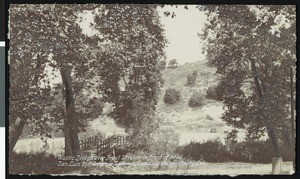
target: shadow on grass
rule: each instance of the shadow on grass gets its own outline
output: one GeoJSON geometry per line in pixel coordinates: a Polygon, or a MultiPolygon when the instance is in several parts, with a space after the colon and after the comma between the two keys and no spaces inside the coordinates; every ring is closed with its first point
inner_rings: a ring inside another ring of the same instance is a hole
{"type": "Polygon", "coordinates": [[[20,153],[12,153],[9,157],[9,173],[12,174],[64,174],[80,170],[80,166],[74,166],[70,167],[66,166],[59,166],[58,159],[56,156],[43,153],[30,154],[20,153]]]}

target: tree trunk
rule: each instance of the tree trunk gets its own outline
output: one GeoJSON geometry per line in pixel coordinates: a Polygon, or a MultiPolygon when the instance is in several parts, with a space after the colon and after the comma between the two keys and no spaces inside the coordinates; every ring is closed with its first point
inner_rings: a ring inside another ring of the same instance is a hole
{"type": "Polygon", "coordinates": [[[72,80],[70,74],[71,73],[64,70],[61,70],[62,81],[64,86],[64,93],[65,103],[66,115],[64,119],[64,124],[65,144],[65,155],[76,155],[80,154],[80,149],[78,133],[78,122],[75,116],[75,104],[73,95],[73,91],[72,80]]]}
{"type": "Polygon", "coordinates": [[[291,66],[290,71],[290,88],[291,92],[290,90],[291,100],[291,126],[292,138],[290,144],[291,142],[291,150],[293,151],[291,151],[293,155],[292,154],[293,158],[293,167],[295,171],[295,149],[296,151],[295,144],[295,116],[294,112],[295,108],[294,103],[294,89],[293,70],[291,66]]]}
{"type": "Polygon", "coordinates": [[[64,116],[64,132],[65,140],[64,138],[65,144],[65,156],[69,156],[73,154],[72,151],[71,139],[70,134],[70,130],[69,123],[70,123],[67,117],[68,116],[64,116]]]}
{"type": "MultiPolygon", "coordinates": [[[[10,133],[9,148],[9,153],[10,155],[13,151],[15,146],[21,135],[26,124],[26,122],[25,121],[21,119],[19,123],[14,125],[13,133],[11,135],[10,133]]],[[[34,84],[38,87],[39,76],[38,75],[34,75],[34,84]]],[[[40,70],[41,66],[41,62],[38,60],[37,60],[36,69],[37,71],[40,70]]],[[[39,58],[39,54],[37,54],[37,59],[40,59],[39,58]]],[[[10,70],[10,68],[7,69],[10,70]]],[[[9,87],[10,89],[10,86],[9,87]]],[[[39,91],[38,92],[39,94],[39,91]]]]}
{"type": "MultiPolygon", "coordinates": [[[[281,157],[281,154],[278,142],[277,143],[277,139],[272,127],[271,127],[269,123],[266,119],[269,117],[267,116],[266,116],[264,112],[262,112],[265,122],[265,127],[266,125],[268,135],[273,145],[274,152],[276,157],[278,158],[281,157]]],[[[255,65],[255,61],[252,59],[250,60],[251,64],[251,67],[253,75],[253,77],[258,94],[260,103],[263,101],[264,96],[262,92],[262,90],[260,86],[257,70],[255,65]]]]}
{"type": "Polygon", "coordinates": [[[13,133],[10,138],[9,145],[9,153],[10,155],[13,151],[16,144],[19,139],[19,137],[20,137],[25,126],[26,122],[22,120],[20,120],[19,124],[17,124],[13,127],[15,128],[13,133]]]}

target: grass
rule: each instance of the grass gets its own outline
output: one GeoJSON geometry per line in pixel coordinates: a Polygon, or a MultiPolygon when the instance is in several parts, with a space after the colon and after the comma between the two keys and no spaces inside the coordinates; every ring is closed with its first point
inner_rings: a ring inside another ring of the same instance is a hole
{"type": "MultiPolygon", "coordinates": [[[[227,175],[231,176],[244,175],[270,175],[272,171],[272,163],[266,164],[242,163],[238,162],[218,163],[207,163],[203,162],[193,163],[187,161],[177,164],[176,163],[170,164],[162,163],[159,168],[159,164],[148,165],[144,166],[140,165],[137,163],[133,163],[126,165],[109,164],[101,166],[91,168],[91,174],[97,175],[112,174],[145,175],[155,175],[159,174],[168,175],[227,175]]],[[[292,166],[292,162],[283,162],[282,169],[282,174],[293,174],[292,166]]],[[[73,174],[80,174],[80,171],[70,172],[73,174]]]]}
{"type": "Polygon", "coordinates": [[[58,159],[56,156],[43,153],[29,154],[22,153],[16,154],[18,153],[14,153],[9,156],[9,173],[12,174],[58,174],[71,173],[69,172],[80,170],[80,167],[63,167],[58,165],[58,159]]]}

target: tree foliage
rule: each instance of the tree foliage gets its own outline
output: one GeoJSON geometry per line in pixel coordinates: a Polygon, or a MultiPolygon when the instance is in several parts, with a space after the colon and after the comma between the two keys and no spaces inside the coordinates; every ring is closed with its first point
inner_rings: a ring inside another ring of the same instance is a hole
{"type": "Polygon", "coordinates": [[[150,107],[149,111],[154,109],[157,102],[157,97],[162,80],[158,63],[165,58],[163,50],[166,42],[158,17],[155,5],[98,5],[94,4],[74,5],[51,4],[47,5],[29,5],[11,5],[10,10],[10,63],[11,67],[10,106],[10,125],[19,118],[23,125],[18,126],[21,133],[25,124],[31,125],[38,129],[38,133],[47,133],[45,129],[47,123],[52,122],[60,123],[65,133],[65,155],[77,154],[80,150],[79,145],[78,134],[88,119],[95,118],[101,113],[104,102],[112,102],[115,106],[112,116],[118,124],[122,124],[127,127],[132,127],[135,120],[135,116],[129,116],[138,104],[146,103],[150,107]],[[97,33],[91,35],[84,34],[79,24],[83,20],[82,15],[88,12],[92,12],[94,20],[90,27],[97,33]],[[57,83],[53,84],[49,82],[57,77],[62,79],[57,83]],[[51,75],[47,70],[52,69],[51,75]]]}
{"type": "Polygon", "coordinates": [[[288,136],[292,131],[289,113],[291,108],[289,95],[290,91],[290,68],[295,69],[296,50],[295,43],[296,39],[295,30],[295,6],[241,6],[223,5],[221,6],[199,6],[199,9],[207,13],[208,22],[204,30],[200,35],[201,39],[205,41],[206,45],[203,50],[207,52],[207,57],[211,66],[216,67],[217,73],[222,75],[218,85],[220,89],[220,97],[224,104],[225,112],[222,118],[229,124],[237,128],[243,128],[247,129],[247,140],[257,140],[267,131],[274,146],[276,156],[280,156],[279,148],[276,140],[289,131],[288,136]]]}
{"type": "Polygon", "coordinates": [[[136,111],[135,106],[140,106],[136,103],[144,104],[145,103],[150,107],[149,110],[154,110],[158,99],[158,95],[162,81],[160,62],[165,60],[164,49],[166,42],[155,5],[105,5],[106,12],[106,16],[95,16],[95,27],[106,39],[107,43],[116,43],[117,46],[112,53],[104,53],[99,57],[103,60],[103,64],[99,69],[99,73],[102,78],[102,83],[98,86],[103,92],[103,98],[107,101],[115,104],[115,109],[111,114],[118,124],[127,128],[131,128],[137,116],[134,116],[132,111],[136,111]]]}

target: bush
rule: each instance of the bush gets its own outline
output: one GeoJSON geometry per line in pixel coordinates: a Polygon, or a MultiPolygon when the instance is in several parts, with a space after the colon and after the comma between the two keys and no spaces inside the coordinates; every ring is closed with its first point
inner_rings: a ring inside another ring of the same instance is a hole
{"type": "Polygon", "coordinates": [[[166,129],[158,129],[151,137],[151,144],[149,148],[149,152],[152,154],[159,155],[169,155],[173,154],[178,146],[179,140],[179,134],[174,131],[174,129],[168,128],[166,129]]]}
{"type": "Polygon", "coordinates": [[[207,99],[220,100],[220,98],[217,94],[217,87],[215,86],[211,86],[207,89],[206,93],[206,97],[207,99]]]}
{"type": "Polygon", "coordinates": [[[189,100],[188,105],[191,107],[198,107],[202,105],[203,105],[203,100],[204,100],[202,96],[199,92],[197,92],[193,93],[193,94],[189,100]]]}
{"type": "MultiPolygon", "coordinates": [[[[231,157],[233,161],[240,162],[262,163],[270,163],[272,162],[272,158],[274,155],[273,147],[271,141],[269,140],[265,140],[267,141],[254,141],[240,142],[234,145],[231,149],[232,157],[231,157]]],[[[285,145],[281,144],[280,147],[283,161],[293,161],[292,154],[292,153],[289,148],[285,145]]]]}
{"type": "Polygon", "coordinates": [[[198,161],[213,162],[226,162],[230,161],[230,155],[225,146],[218,140],[210,140],[203,143],[195,142],[191,142],[191,143],[181,148],[178,152],[185,158],[198,161]]]}
{"type": "Polygon", "coordinates": [[[168,88],[166,91],[166,92],[164,96],[164,102],[167,104],[173,104],[179,101],[181,97],[180,91],[177,90],[173,88],[168,88]]]}
{"type": "Polygon", "coordinates": [[[194,70],[192,74],[188,74],[187,77],[187,81],[186,85],[189,86],[191,86],[195,84],[198,74],[198,71],[196,70],[194,70]]]}
{"type": "MultiPolygon", "coordinates": [[[[177,152],[185,158],[198,161],[213,162],[237,162],[258,163],[271,163],[274,155],[273,148],[270,140],[262,141],[248,141],[240,142],[233,144],[228,148],[218,140],[210,140],[203,143],[196,142],[192,142],[189,144],[184,146],[177,149],[177,152]]],[[[293,161],[291,149],[289,149],[287,145],[280,144],[281,148],[280,147],[283,161],[293,161]]]]}
{"type": "Polygon", "coordinates": [[[172,69],[174,69],[178,67],[178,63],[176,59],[171,59],[173,60],[170,60],[167,68],[172,69]]]}

